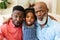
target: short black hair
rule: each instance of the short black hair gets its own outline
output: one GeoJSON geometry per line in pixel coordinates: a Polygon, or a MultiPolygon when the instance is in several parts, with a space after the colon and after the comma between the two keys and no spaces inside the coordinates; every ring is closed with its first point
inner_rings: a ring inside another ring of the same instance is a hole
{"type": "Polygon", "coordinates": [[[35,13],[35,9],[32,7],[28,7],[30,8],[26,8],[25,11],[25,17],[26,19],[26,15],[29,13],[27,12],[32,12],[36,20],[37,20],[35,13]]]}
{"type": "Polygon", "coordinates": [[[13,7],[13,11],[16,10],[24,12],[24,8],[21,6],[17,5],[13,7]]]}

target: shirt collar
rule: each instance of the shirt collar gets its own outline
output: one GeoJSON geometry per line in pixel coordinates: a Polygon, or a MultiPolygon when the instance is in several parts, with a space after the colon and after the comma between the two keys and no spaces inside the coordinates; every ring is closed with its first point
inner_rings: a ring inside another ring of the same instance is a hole
{"type": "Polygon", "coordinates": [[[46,25],[50,26],[52,22],[52,20],[48,15],[48,21],[46,25]]]}

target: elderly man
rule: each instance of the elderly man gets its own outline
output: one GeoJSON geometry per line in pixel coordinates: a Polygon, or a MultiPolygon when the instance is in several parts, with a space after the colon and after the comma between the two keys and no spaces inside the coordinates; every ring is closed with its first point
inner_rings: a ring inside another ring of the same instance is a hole
{"type": "Polygon", "coordinates": [[[48,15],[48,11],[49,11],[47,6],[46,3],[42,2],[37,2],[39,3],[36,3],[34,7],[35,9],[35,13],[37,17],[37,23],[36,21],[37,29],[37,38],[40,40],[60,40],[60,24],[56,21],[51,19],[48,15]]]}

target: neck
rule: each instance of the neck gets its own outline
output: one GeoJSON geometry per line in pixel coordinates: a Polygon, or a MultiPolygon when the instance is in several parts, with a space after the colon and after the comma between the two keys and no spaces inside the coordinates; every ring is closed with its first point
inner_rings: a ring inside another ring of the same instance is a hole
{"type": "Polygon", "coordinates": [[[24,25],[29,28],[33,28],[34,26],[34,24],[30,25],[27,25],[25,21],[24,25]]]}
{"type": "Polygon", "coordinates": [[[48,18],[45,23],[40,25],[42,29],[43,27],[44,29],[44,27],[47,23],[48,18]]]}

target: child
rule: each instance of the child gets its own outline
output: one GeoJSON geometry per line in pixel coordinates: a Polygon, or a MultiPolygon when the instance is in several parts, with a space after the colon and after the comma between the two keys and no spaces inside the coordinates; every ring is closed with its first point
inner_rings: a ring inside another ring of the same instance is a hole
{"type": "Polygon", "coordinates": [[[25,9],[25,22],[23,24],[23,40],[38,40],[36,36],[36,27],[35,23],[36,19],[35,12],[34,8],[29,8],[25,9]]]}

